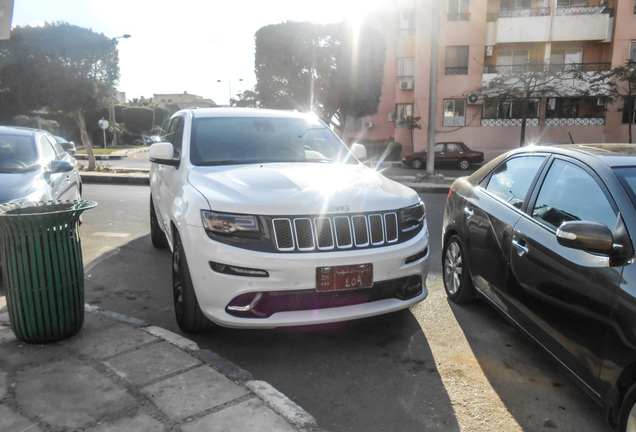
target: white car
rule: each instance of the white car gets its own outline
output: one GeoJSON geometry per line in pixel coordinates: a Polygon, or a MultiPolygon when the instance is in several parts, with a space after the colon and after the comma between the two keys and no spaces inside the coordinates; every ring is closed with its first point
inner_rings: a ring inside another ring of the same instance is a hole
{"type": "Polygon", "coordinates": [[[173,259],[173,292],[177,322],[184,331],[195,332],[210,329],[214,324],[238,328],[267,328],[335,322],[377,315],[407,308],[423,300],[428,293],[425,283],[428,271],[429,241],[424,204],[415,191],[391,180],[362,164],[353,156],[366,157],[364,146],[354,144],[351,151],[327,126],[312,115],[288,111],[210,108],[181,110],[173,115],[167,129],[166,141],[150,146],[151,172],[150,222],[152,243],[158,247],[171,246],[173,259]]]}

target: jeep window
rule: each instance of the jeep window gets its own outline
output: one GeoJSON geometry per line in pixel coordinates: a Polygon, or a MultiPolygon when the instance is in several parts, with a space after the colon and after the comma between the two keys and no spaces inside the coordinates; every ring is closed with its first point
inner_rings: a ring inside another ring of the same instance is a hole
{"type": "Polygon", "coordinates": [[[191,141],[191,162],[195,165],[220,165],[277,162],[356,162],[340,139],[322,123],[310,123],[306,120],[293,118],[233,117],[194,118],[191,141]]]}

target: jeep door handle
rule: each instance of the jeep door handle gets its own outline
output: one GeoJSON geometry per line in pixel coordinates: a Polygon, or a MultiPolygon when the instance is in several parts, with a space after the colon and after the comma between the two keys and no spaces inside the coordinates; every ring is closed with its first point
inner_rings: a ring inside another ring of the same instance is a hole
{"type": "Polygon", "coordinates": [[[514,245],[517,250],[517,252],[518,256],[522,257],[523,256],[529,252],[529,248],[526,245],[525,241],[519,241],[515,239],[513,239],[512,241],[513,247],[514,245]]]}

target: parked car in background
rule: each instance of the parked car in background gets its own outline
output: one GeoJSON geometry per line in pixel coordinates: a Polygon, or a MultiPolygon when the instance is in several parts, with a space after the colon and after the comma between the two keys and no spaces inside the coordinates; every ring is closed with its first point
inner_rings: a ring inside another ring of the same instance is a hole
{"type": "Polygon", "coordinates": [[[75,161],[59,144],[53,135],[43,130],[17,127],[0,126],[0,203],[15,201],[69,200],[80,199],[82,187],[81,180],[75,161]]]}
{"type": "Polygon", "coordinates": [[[424,204],[415,191],[387,178],[356,160],[365,156],[364,146],[352,145],[352,151],[323,123],[312,115],[288,111],[213,108],[181,110],[172,116],[167,129],[166,141],[150,146],[150,220],[151,240],[156,247],[170,245],[173,258],[173,293],[177,322],[184,331],[193,332],[209,329],[211,322],[230,327],[269,328],[334,322],[372,316],[407,308],[423,300],[428,294],[425,283],[428,271],[429,241],[424,204]]]}
{"type": "Polygon", "coordinates": [[[76,146],[75,146],[73,141],[68,141],[64,138],[60,136],[54,136],[55,139],[67,153],[72,156],[75,155],[76,151],[76,146]]]}
{"type": "Polygon", "coordinates": [[[470,176],[457,179],[453,184],[446,203],[443,225],[443,273],[446,292],[452,301],[459,303],[482,297],[562,364],[578,384],[606,410],[610,424],[622,432],[636,430],[636,266],[633,239],[636,235],[636,152],[631,145],[590,145],[529,146],[506,154],[490,162],[470,176]]]}
{"type": "MultiPolygon", "coordinates": [[[[463,142],[444,142],[435,144],[435,164],[455,165],[464,170],[469,169],[471,165],[483,162],[484,156],[483,152],[474,151],[469,148],[463,142]]],[[[427,155],[427,151],[421,151],[404,155],[402,161],[403,165],[417,169],[421,169],[426,167],[427,155]]]]}

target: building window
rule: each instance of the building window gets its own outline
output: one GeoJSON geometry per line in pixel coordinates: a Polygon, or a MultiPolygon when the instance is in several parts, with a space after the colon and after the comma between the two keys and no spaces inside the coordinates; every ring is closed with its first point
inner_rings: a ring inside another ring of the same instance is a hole
{"type": "Polygon", "coordinates": [[[501,9],[507,10],[524,9],[530,9],[532,6],[532,0],[501,0],[501,9]]]}
{"type": "Polygon", "coordinates": [[[527,103],[526,125],[539,125],[539,107],[540,103],[539,99],[532,99],[528,100],[522,99],[485,99],[482,113],[482,126],[520,126],[523,119],[523,106],[527,103]]]}
{"type": "Polygon", "coordinates": [[[415,17],[416,13],[415,9],[406,9],[400,11],[399,28],[399,35],[406,36],[411,36],[415,34],[415,17]]]}
{"type": "Polygon", "coordinates": [[[554,73],[576,71],[580,71],[582,62],[582,49],[557,49],[551,51],[550,60],[550,71],[554,73]]]}
{"type": "Polygon", "coordinates": [[[414,82],[415,68],[415,59],[411,57],[406,58],[398,58],[398,83],[407,82],[411,84],[410,88],[413,89],[412,83],[414,82]]]}
{"type": "Polygon", "coordinates": [[[563,98],[549,97],[547,101],[545,124],[549,126],[597,126],[605,124],[605,101],[603,97],[595,98],[585,98],[581,99],[575,98],[563,98]]]}
{"type": "Polygon", "coordinates": [[[468,75],[469,46],[450,46],[446,48],[446,54],[445,75],[468,75]]]}
{"type": "Polygon", "coordinates": [[[636,61],[636,41],[632,41],[630,46],[630,50],[629,59],[633,61],[636,61]]]}
{"type": "Polygon", "coordinates": [[[636,96],[631,96],[624,99],[623,108],[623,113],[622,124],[636,124],[636,96]],[[631,122],[629,121],[631,116],[631,122]]]}
{"type": "Polygon", "coordinates": [[[413,104],[396,104],[396,109],[395,122],[396,128],[406,128],[406,125],[403,124],[404,119],[407,117],[413,117],[413,104]]]}
{"type": "Polygon", "coordinates": [[[470,21],[470,0],[448,0],[448,13],[447,17],[448,21],[470,21]]]}
{"type": "Polygon", "coordinates": [[[561,8],[578,7],[583,7],[588,6],[588,1],[586,0],[558,0],[557,3],[557,7],[561,8]]]}
{"type": "Polygon", "coordinates": [[[506,51],[500,51],[498,55],[497,66],[497,71],[500,73],[514,73],[521,72],[526,70],[529,62],[529,51],[525,50],[510,50],[506,51]]]}
{"type": "Polygon", "coordinates": [[[443,126],[465,126],[466,122],[466,99],[444,99],[443,126]]]}

